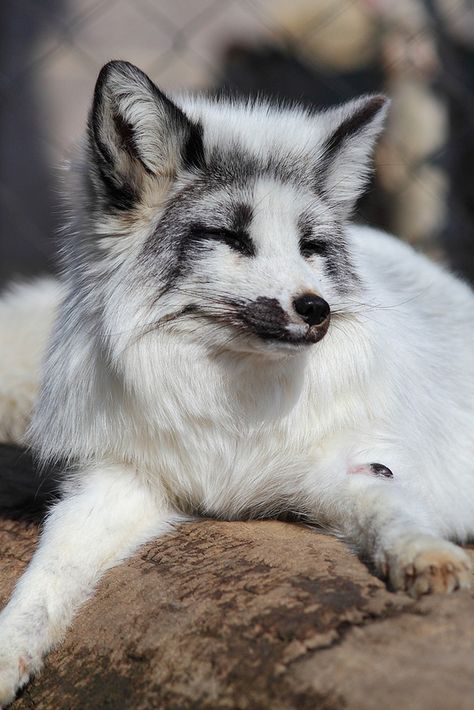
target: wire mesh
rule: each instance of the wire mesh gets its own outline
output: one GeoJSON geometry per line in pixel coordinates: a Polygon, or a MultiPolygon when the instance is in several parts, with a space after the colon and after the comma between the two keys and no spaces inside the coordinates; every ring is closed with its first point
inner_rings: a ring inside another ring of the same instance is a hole
{"type": "Polygon", "coordinates": [[[1,0],[0,121],[0,204],[2,224],[0,277],[6,278],[15,272],[34,272],[48,267],[53,249],[52,237],[60,221],[56,192],[60,179],[59,167],[83,132],[95,78],[102,64],[112,58],[125,58],[141,67],[166,91],[226,86],[244,93],[254,92],[279,94],[308,103],[335,103],[366,91],[383,90],[394,99],[387,131],[377,152],[377,177],[371,199],[360,204],[358,214],[439,256],[446,233],[463,233],[464,265],[472,259],[474,220],[470,192],[463,203],[453,186],[454,178],[465,187],[463,166],[474,146],[472,73],[466,71],[466,56],[474,69],[474,10],[464,0],[439,0],[428,3],[418,0],[298,0],[282,2],[267,0],[29,0],[1,0]]]}

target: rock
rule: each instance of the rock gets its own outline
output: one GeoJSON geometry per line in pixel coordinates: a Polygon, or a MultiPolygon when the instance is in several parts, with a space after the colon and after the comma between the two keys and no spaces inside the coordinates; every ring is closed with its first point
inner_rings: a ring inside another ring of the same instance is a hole
{"type": "MultiPolygon", "coordinates": [[[[226,708],[246,710],[328,710],[471,709],[474,692],[474,604],[472,591],[414,601],[405,595],[390,593],[340,541],[302,525],[272,521],[232,523],[205,521],[180,525],[174,533],[142,548],[133,558],[107,574],[92,600],[81,610],[63,645],[49,656],[42,674],[24,692],[14,708],[50,710],[113,710],[162,708],[168,710],[220,710],[226,708]]],[[[31,556],[39,532],[33,523],[0,521],[0,555],[3,573],[0,583],[0,602],[5,602],[14,582],[31,556]]]]}

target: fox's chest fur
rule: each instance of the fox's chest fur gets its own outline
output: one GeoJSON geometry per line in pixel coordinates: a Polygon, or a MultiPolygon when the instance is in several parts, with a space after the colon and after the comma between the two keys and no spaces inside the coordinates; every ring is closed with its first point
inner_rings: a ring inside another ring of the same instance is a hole
{"type": "MultiPolygon", "coordinates": [[[[146,441],[130,443],[130,448],[144,456],[149,479],[165,486],[181,508],[227,518],[274,514],[290,509],[304,510],[305,503],[301,494],[306,480],[344,477],[349,466],[356,462],[364,431],[369,432],[371,425],[371,382],[351,382],[347,389],[343,388],[344,377],[338,377],[339,388],[322,387],[318,364],[305,356],[272,362],[228,363],[225,358],[210,359],[205,353],[164,338],[157,350],[156,386],[146,390],[137,386],[141,399],[136,405],[137,411],[147,412],[147,423],[139,428],[141,437],[146,430],[146,441]]],[[[146,341],[128,356],[137,363],[129,372],[139,373],[141,352],[148,350],[146,341]]]]}

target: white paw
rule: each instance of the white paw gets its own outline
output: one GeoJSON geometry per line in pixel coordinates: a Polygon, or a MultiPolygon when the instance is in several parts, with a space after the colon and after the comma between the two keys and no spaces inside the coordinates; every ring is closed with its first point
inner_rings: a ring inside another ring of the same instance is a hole
{"type": "Polygon", "coordinates": [[[9,654],[6,649],[0,649],[0,708],[2,709],[8,706],[14,699],[18,691],[27,684],[33,672],[33,665],[31,657],[27,653],[21,654],[9,654]]]}
{"type": "Polygon", "coordinates": [[[466,589],[470,588],[472,563],[468,555],[458,546],[442,539],[427,535],[402,537],[385,557],[384,571],[388,576],[391,584],[395,590],[402,590],[416,598],[428,593],[450,593],[458,589],[466,589]]]}

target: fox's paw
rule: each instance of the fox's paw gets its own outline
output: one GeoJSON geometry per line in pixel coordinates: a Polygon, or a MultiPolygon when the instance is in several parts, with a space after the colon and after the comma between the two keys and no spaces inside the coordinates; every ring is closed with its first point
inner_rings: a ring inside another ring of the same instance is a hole
{"type": "Polygon", "coordinates": [[[416,598],[425,594],[436,593],[450,593],[458,589],[465,589],[470,588],[472,563],[468,555],[458,546],[442,539],[427,535],[422,535],[402,539],[387,556],[383,567],[394,590],[402,590],[416,598]]]}
{"type": "Polygon", "coordinates": [[[26,653],[18,655],[16,654],[9,654],[6,649],[0,649],[0,709],[6,708],[15,698],[18,691],[27,684],[36,669],[33,664],[33,660],[30,655],[26,653]]]}

